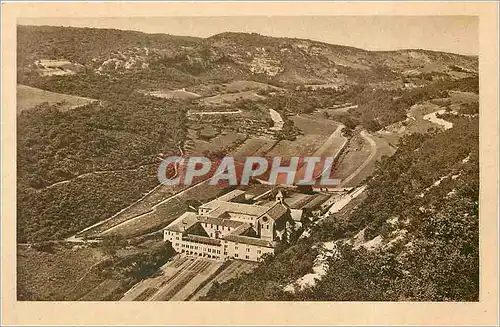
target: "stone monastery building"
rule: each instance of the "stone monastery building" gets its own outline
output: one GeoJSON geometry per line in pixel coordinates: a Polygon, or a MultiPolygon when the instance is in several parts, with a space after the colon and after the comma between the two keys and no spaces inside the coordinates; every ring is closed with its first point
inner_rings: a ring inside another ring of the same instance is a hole
{"type": "Polygon", "coordinates": [[[280,190],[273,201],[259,201],[249,204],[248,195],[242,190],[234,190],[214,200],[200,206],[197,212],[186,212],[170,224],[164,230],[164,240],[171,242],[174,249],[179,253],[221,260],[232,259],[230,258],[254,261],[260,261],[262,256],[267,253],[274,253],[274,249],[278,241],[284,238],[285,233],[295,226],[295,222],[292,218],[290,208],[283,202],[283,195],[280,190]]]}

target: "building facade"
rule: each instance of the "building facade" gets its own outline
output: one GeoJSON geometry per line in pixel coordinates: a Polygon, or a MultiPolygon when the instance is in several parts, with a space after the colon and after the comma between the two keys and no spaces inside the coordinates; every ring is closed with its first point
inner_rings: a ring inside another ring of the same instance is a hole
{"type": "Polygon", "coordinates": [[[279,191],[273,201],[261,201],[250,204],[243,190],[235,190],[200,206],[197,212],[186,212],[170,224],[164,230],[164,241],[170,241],[175,251],[193,256],[210,258],[223,261],[231,258],[253,261],[260,261],[265,254],[274,253],[274,249],[278,242],[284,239],[289,231],[294,227],[295,223],[291,216],[289,207],[283,202],[283,194],[279,191]]]}

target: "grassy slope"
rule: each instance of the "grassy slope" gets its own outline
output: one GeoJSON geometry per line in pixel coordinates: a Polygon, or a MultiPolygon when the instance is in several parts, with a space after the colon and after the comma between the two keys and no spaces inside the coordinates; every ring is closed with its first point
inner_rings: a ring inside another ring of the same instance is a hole
{"type": "Polygon", "coordinates": [[[87,104],[97,100],[88,98],[51,92],[23,85],[17,85],[17,114],[25,110],[30,110],[45,102],[51,105],[55,104],[58,105],[58,109],[62,111],[70,110],[87,104]]]}

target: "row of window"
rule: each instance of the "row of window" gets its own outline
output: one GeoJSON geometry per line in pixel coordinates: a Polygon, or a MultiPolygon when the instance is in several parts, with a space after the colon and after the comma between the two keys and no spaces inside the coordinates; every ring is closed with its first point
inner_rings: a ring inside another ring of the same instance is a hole
{"type": "MultiPolygon", "coordinates": [[[[249,260],[250,258],[248,254],[247,256],[246,254],[245,259],[249,260]]],[[[233,256],[236,258],[240,257],[239,256],[237,253],[233,256]]]]}
{"type": "MultiPolygon", "coordinates": [[[[237,246],[236,244],[234,248],[236,252],[238,250],[239,250],[238,244],[237,246]]],[[[251,249],[248,246],[246,249],[246,252],[250,252],[251,249]]],[[[257,254],[261,254],[262,252],[261,250],[257,250],[257,254]]],[[[226,244],[224,244],[225,251],[227,250],[225,249],[229,246],[226,244]]]]}
{"type": "MultiPolygon", "coordinates": [[[[201,256],[215,259],[219,258],[219,256],[207,254],[207,253],[198,252],[194,251],[190,251],[187,249],[182,249],[181,252],[184,253],[188,253],[186,254],[201,256]]],[[[211,253],[215,253],[220,254],[220,250],[218,250],[212,249],[211,253]]],[[[234,256],[235,258],[239,258],[239,254],[235,252],[234,256]]],[[[248,260],[250,260],[250,256],[249,255],[245,255],[245,259],[248,260]]],[[[257,250],[257,254],[261,254],[261,250],[257,250]]],[[[229,254],[226,252],[224,252],[224,256],[226,256],[229,254]]],[[[178,243],[176,243],[176,246],[178,246],[178,243]]],[[[189,248],[189,246],[186,246],[186,248],[189,248]]],[[[209,251],[210,252],[210,248],[209,251]]]]}
{"type": "MultiPolygon", "coordinates": [[[[185,244],[181,244],[182,249],[183,248],[197,250],[202,250],[203,248],[204,247],[193,245],[185,244]]],[[[212,249],[208,248],[207,251],[211,253],[215,253],[220,254],[220,250],[212,249]]],[[[176,247],[177,246],[180,244],[176,243],[176,247]]]]}
{"type": "MultiPolygon", "coordinates": [[[[187,250],[182,249],[181,253],[182,252],[188,252],[193,253],[193,251],[187,251],[190,250],[203,250],[202,246],[191,245],[187,244],[181,244],[181,248],[185,248],[187,250]]],[[[208,247],[207,252],[215,254],[219,254],[221,253],[219,249],[213,249],[209,248],[208,247]]],[[[226,247],[227,249],[227,244],[225,244],[224,255],[227,256],[228,254],[226,247]]],[[[261,255],[262,254],[262,250],[258,249],[257,250],[257,255],[261,255]]],[[[238,258],[239,257],[239,253],[235,253],[233,257],[238,258]]],[[[246,248],[246,252],[249,253],[251,249],[250,248],[246,248]]],[[[249,255],[245,255],[245,259],[249,259],[249,255]]],[[[178,247],[180,243],[175,243],[175,246],[178,247]]],[[[238,246],[235,246],[235,250],[238,250],[238,246]]],[[[195,255],[198,253],[194,253],[195,255]]],[[[202,255],[202,253],[199,254],[202,255]]]]}
{"type": "MultiPolygon", "coordinates": [[[[176,235],[176,233],[169,231],[167,231],[167,234],[170,235],[176,235]]],[[[176,240],[180,240],[179,236],[176,236],[175,238],[176,240]]],[[[172,240],[173,240],[173,236],[169,239],[172,240]]]]}
{"type": "MultiPolygon", "coordinates": [[[[211,258],[215,259],[219,257],[215,255],[204,254],[200,252],[190,251],[182,249],[181,251],[182,253],[186,253],[192,255],[196,255],[211,258]]],[[[245,259],[250,260],[250,256],[246,254],[245,259]]],[[[237,258],[240,256],[237,254],[235,254],[234,257],[237,258]]],[[[224,255],[227,255],[227,253],[224,253],[224,255]]]]}
{"type": "Polygon", "coordinates": [[[184,250],[184,249],[180,252],[185,253],[186,253],[190,255],[194,255],[211,258],[216,259],[219,257],[215,255],[210,255],[205,253],[205,254],[200,252],[200,253],[192,251],[184,250]]]}
{"type": "Polygon", "coordinates": [[[214,229],[214,226],[216,230],[219,230],[219,226],[222,226],[221,230],[224,231],[224,230],[231,231],[231,228],[229,227],[215,224],[215,225],[214,224],[210,224],[210,228],[208,225],[209,225],[208,223],[204,223],[205,227],[207,228],[214,229]]]}

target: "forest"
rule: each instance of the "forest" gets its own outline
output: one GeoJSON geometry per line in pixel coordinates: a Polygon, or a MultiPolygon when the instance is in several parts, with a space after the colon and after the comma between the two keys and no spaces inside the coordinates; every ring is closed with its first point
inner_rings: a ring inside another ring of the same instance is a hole
{"type": "Polygon", "coordinates": [[[72,110],[62,112],[54,105],[43,104],[32,110],[22,112],[17,118],[17,172],[18,180],[17,209],[18,237],[20,242],[61,238],[108,217],[139,198],[156,185],[156,168],[162,157],[178,153],[178,145],[182,145],[186,137],[187,123],[185,113],[189,108],[173,101],[142,95],[134,90],[133,85],[124,80],[114,80],[110,77],[93,74],[87,74],[77,77],[31,78],[27,82],[33,86],[67,94],[84,95],[100,101],[72,110]]]}

